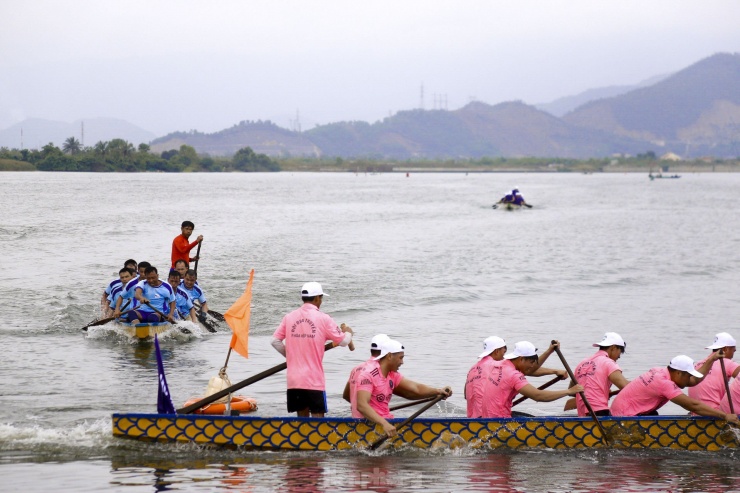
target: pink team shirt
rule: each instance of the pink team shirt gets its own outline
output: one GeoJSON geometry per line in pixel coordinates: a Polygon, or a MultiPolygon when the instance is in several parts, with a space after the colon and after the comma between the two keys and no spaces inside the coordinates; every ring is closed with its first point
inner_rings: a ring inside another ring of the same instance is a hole
{"type": "MultiPolygon", "coordinates": [[[[735,378],[730,386],[730,395],[732,399],[733,404],[735,413],[740,413],[740,380],[737,378],[735,378]]],[[[726,396],[722,400],[720,406],[720,410],[726,413],[730,413],[731,412],[728,400],[726,396]]]]}
{"type": "MultiPolygon", "coordinates": [[[[688,389],[688,396],[702,402],[715,409],[719,409],[721,403],[725,398],[726,393],[725,384],[722,377],[721,361],[715,361],[702,382],[688,389]]],[[[725,358],[724,361],[726,373],[730,377],[740,365],[732,360],[725,358]]],[[[707,358],[695,364],[695,368],[699,368],[706,362],[707,358]]]]}
{"type": "Polygon", "coordinates": [[[325,390],[325,378],[322,364],[326,340],[339,343],[344,339],[345,335],[330,316],[320,311],[314,304],[304,303],[300,308],[285,315],[280,325],[273,335],[275,339],[284,341],[286,350],[287,374],[287,389],[325,390]]]}
{"type": "Polygon", "coordinates": [[[358,411],[357,406],[358,398],[357,393],[361,390],[369,392],[371,396],[369,403],[372,408],[382,417],[386,419],[390,419],[394,417],[390,412],[389,407],[389,403],[393,394],[393,390],[399,385],[403,378],[401,374],[392,370],[384,378],[378,361],[372,359],[359,365],[353,369],[350,375],[350,399],[352,411],[352,416],[356,418],[364,418],[364,415],[358,411]]]}
{"type": "Polygon", "coordinates": [[[491,368],[497,362],[488,355],[478,361],[469,371],[467,377],[465,387],[465,395],[467,402],[467,417],[472,418],[480,418],[483,414],[483,390],[485,381],[491,368]]]}
{"type": "MultiPolygon", "coordinates": [[[[611,359],[605,351],[599,350],[592,356],[582,361],[576,368],[574,374],[579,384],[583,386],[586,397],[589,403],[594,411],[609,410],[609,390],[612,384],[608,377],[615,371],[622,371],[616,362],[611,359]]],[[[576,399],[577,408],[579,416],[588,416],[589,412],[578,393],[576,399]]]]}
{"type": "Polygon", "coordinates": [[[513,400],[521,388],[525,387],[529,383],[523,373],[519,372],[510,360],[504,360],[494,363],[491,367],[483,386],[483,395],[482,418],[504,418],[511,417],[511,411],[513,400]]]}
{"type": "Polygon", "coordinates": [[[611,412],[613,416],[635,416],[657,410],[670,400],[682,394],[681,389],[671,380],[667,367],[651,369],[632,381],[620,391],[612,403],[611,412]]]}

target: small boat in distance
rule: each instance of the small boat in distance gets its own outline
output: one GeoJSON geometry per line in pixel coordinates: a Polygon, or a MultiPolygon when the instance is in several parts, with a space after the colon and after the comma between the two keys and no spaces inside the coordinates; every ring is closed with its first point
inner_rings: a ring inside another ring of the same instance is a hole
{"type": "Polygon", "coordinates": [[[664,175],[659,170],[658,174],[654,175],[653,176],[652,171],[650,171],[649,174],[649,178],[651,181],[655,179],[676,179],[681,177],[682,176],[676,174],[672,175],[664,175]]]}

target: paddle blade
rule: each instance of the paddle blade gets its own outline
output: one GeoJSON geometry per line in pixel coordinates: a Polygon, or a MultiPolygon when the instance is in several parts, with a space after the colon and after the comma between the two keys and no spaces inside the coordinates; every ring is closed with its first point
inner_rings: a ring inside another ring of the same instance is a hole
{"type": "Polygon", "coordinates": [[[176,413],[167,384],[157,335],[155,333],[155,349],[157,361],[158,373],[158,387],[157,410],[158,414],[174,414],[176,413]]]}
{"type": "Polygon", "coordinates": [[[252,269],[244,292],[224,314],[226,322],[232,330],[233,334],[230,347],[245,358],[248,358],[248,341],[251,312],[252,284],[253,286],[254,269],[252,269]]]}

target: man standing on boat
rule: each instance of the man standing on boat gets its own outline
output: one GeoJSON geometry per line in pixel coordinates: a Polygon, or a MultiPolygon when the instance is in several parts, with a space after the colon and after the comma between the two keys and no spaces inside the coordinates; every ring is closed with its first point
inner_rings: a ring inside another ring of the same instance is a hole
{"type": "MultiPolygon", "coordinates": [[[[584,387],[587,400],[596,415],[605,416],[610,416],[609,403],[610,389],[613,383],[620,389],[624,388],[629,382],[623,375],[617,361],[626,350],[626,344],[620,335],[614,332],[607,332],[601,341],[592,345],[599,348],[596,353],[580,362],[575,369],[574,374],[578,382],[584,387]]],[[[590,414],[579,393],[575,398],[575,405],[579,416],[589,416],[590,414]]],[[[566,403],[566,410],[572,409],[566,403]]]]}
{"type": "MultiPolygon", "coordinates": [[[[712,365],[706,376],[701,382],[694,386],[689,388],[688,393],[689,397],[698,400],[715,409],[720,408],[721,404],[726,398],[726,392],[725,381],[723,377],[722,364],[717,358],[712,365]]],[[[732,360],[736,350],[736,341],[730,334],[723,332],[716,334],[714,343],[705,348],[712,350],[712,353],[705,359],[695,364],[695,367],[700,368],[716,353],[723,352],[724,356],[724,366],[728,382],[730,377],[737,378],[740,373],[740,365],[732,360]]]]}
{"type": "Polygon", "coordinates": [[[327,410],[325,387],[325,378],[322,361],[325,350],[325,342],[329,340],[336,345],[347,346],[352,342],[353,329],[343,323],[340,329],[329,315],[319,311],[325,293],[318,282],[307,282],[301,289],[302,306],[284,316],[280,325],[273,335],[272,346],[287,358],[287,412],[296,412],[299,417],[323,417],[327,410]]]}
{"type": "Polygon", "coordinates": [[[173,288],[167,283],[160,280],[155,266],[146,267],[146,280],[137,284],[135,291],[135,296],[141,306],[128,314],[128,319],[132,324],[141,323],[157,323],[162,321],[162,317],[159,312],[166,314],[166,319],[173,324],[174,320],[174,314],[176,309],[175,302],[175,296],[173,288]]]}
{"type": "Polygon", "coordinates": [[[580,384],[565,390],[555,391],[540,390],[528,383],[525,375],[532,375],[541,363],[534,345],[527,341],[521,341],[516,343],[512,351],[504,355],[504,360],[493,365],[484,383],[482,413],[482,418],[511,418],[511,410],[514,398],[517,393],[536,401],[543,402],[550,402],[562,397],[575,395],[576,393],[584,390],[580,384]]]}
{"type": "Polygon", "coordinates": [[[403,363],[404,355],[404,346],[399,342],[392,339],[385,339],[380,344],[380,354],[355,368],[350,375],[350,401],[352,408],[352,416],[356,418],[365,418],[382,426],[385,434],[390,437],[395,436],[397,432],[396,428],[386,420],[394,418],[389,409],[390,400],[394,394],[409,399],[420,399],[441,395],[446,398],[452,395],[451,387],[435,388],[406,379],[397,371],[403,363]]]}
{"type": "Polygon", "coordinates": [[[181,225],[181,234],[179,235],[173,240],[172,245],[171,261],[172,261],[171,267],[174,268],[176,261],[181,259],[186,261],[188,264],[192,261],[198,260],[198,257],[190,257],[189,255],[191,250],[203,240],[203,236],[199,235],[194,242],[190,243],[188,240],[194,229],[194,224],[190,221],[184,221],[181,225]]]}
{"type": "Polygon", "coordinates": [[[667,368],[659,367],[653,368],[632,381],[620,391],[612,403],[611,412],[613,416],[658,416],[658,409],[670,401],[695,414],[719,418],[739,425],[737,415],[722,412],[684,394],[681,389],[696,385],[703,379],[719,356],[719,352],[711,355],[699,369],[695,369],[693,360],[689,357],[684,355],[677,356],[671,360],[667,368]]]}

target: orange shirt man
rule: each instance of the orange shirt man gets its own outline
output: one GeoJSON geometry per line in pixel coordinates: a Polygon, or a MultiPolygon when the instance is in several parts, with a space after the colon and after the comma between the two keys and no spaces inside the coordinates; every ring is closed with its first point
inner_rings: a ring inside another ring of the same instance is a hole
{"type": "Polygon", "coordinates": [[[184,221],[181,226],[181,235],[179,235],[173,240],[171,257],[172,263],[171,267],[174,268],[177,260],[183,260],[189,264],[192,261],[198,260],[198,257],[190,257],[189,255],[191,250],[203,240],[203,236],[199,235],[195,241],[190,244],[188,240],[192,233],[195,225],[189,221],[184,221]]]}

